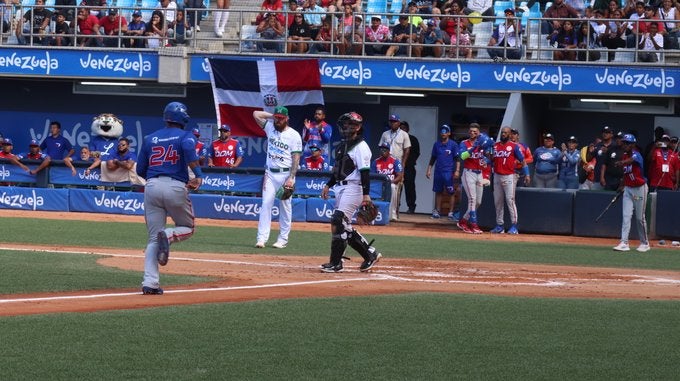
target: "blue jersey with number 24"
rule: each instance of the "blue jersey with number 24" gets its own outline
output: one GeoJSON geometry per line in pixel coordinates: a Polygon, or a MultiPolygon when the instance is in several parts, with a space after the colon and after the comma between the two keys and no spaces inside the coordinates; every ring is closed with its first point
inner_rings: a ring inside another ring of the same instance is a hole
{"type": "Polygon", "coordinates": [[[199,160],[195,150],[196,142],[194,135],[189,131],[185,131],[175,127],[167,127],[151,134],[145,137],[138,155],[137,166],[137,171],[138,175],[148,180],[155,177],[166,176],[186,183],[189,179],[188,174],[188,163],[199,160]]]}

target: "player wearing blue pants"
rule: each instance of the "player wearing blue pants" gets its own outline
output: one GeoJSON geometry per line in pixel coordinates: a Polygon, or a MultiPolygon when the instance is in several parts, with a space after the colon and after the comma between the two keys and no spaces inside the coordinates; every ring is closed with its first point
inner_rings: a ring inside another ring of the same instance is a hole
{"type": "Polygon", "coordinates": [[[455,200],[455,190],[453,177],[455,167],[455,172],[459,173],[460,164],[457,160],[458,156],[458,144],[450,139],[451,130],[449,126],[445,124],[440,127],[440,141],[434,143],[433,146],[429,163],[426,172],[426,178],[430,179],[434,164],[433,192],[435,192],[435,209],[432,215],[433,218],[439,218],[442,204],[442,199],[446,194],[449,198],[449,212],[448,216],[450,220],[454,220],[454,216],[453,212],[455,200]]]}
{"type": "Polygon", "coordinates": [[[189,120],[186,106],[179,102],[171,102],[166,107],[163,114],[166,127],[145,137],[139,151],[137,165],[137,174],[147,180],[144,193],[145,217],[148,233],[148,241],[145,252],[145,262],[142,289],[143,294],[163,294],[159,279],[159,266],[167,264],[170,244],[188,239],[194,233],[194,218],[192,206],[188,196],[188,189],[197,189],[201,185],[203,176],[195,149],[196,141],[191,131],[183,131],[189,120]],[[165,228],[168,215],[175,222],[175,228],[165,228]],[[192,169],[196,178],[189,180],[188,167],[192,169]]]}

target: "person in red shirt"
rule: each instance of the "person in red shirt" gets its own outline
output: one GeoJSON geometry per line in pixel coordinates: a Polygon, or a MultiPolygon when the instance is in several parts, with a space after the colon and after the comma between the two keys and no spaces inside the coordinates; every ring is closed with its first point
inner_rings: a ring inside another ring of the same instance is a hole
{"type": "Polygon", "coordinates": [[[244,150],[239,141],[230,137],[231,129],[229,125],[223,124],[219,129],[220,134],[219,138],[211,143],[208,154],[208,166],[213,167],[221,167],[234,168],[239,166],[243,160],[244,150]]]}
{"type": "Polygon", "coordinates": [[[113,36],[104,39],[104,45],[108,47],[118,47],[123,45],[119,38],[127,33],[127,20],[122,16],[118,16],[118,9],[113,8],[108,11],[108,16],[101,18],[99,21],[100,26],[104,29],[104,34],[107,36],[113,36]]]}
{"type": "Polygon", "coordinates": [[[637,224],[638,234],[640,241],[640,245],[636,250],[639,252],[646,252],[650,250],[648,238],[645,211],[647,200],[648,187],[646,178],[644,176],[644,167],[642,155],[636,149],[636,139],[634,135],[630,134],[625,134],[622,139],[624,152],[621,160],[615,163],[616,166],[623,168],[623,174],[622,221],[621,240],[619,244],[613,248],[616,251],[629,251],[629,236],[631,221],[634,211],[637,224]]]}
{"type": "Polygon", "coordinates": [[[398,221],[399,188],[399,186],[403,180],[403,167],[400,160],[390,155],[390,147],[388,143],[384,143],[379,146],[380,152],[380,156],[374,162],[374,171],[377,173],[386,175],[391,181],[391,188],[390,215],[390,221],[398,221]]]}
{"type": "MultiPolygon", "coordinates": [[[[511,136],[510,140],[519,146],[522,153],[524,157],[524,160],[527,165],[533,163],[533,156],[531,150],[527,145],[519,141],[519,137],[520,133],[517,129],[511,129],[511,136]]],[[[521,188],[525,184],[523,175],[522,174],[522,168],[521,163],[517,163],[515,168],[516,176],[516,186],[521,188]]]]}
{"type": "Polygon", "coordinates": [[[477,225],[476,209],[481,205],[483,193],[483,169],[486,164],[486,158],[484,155],[484,149],[479,145],[480,127],[478,123],[471,123],[469,127],[469,138],[461,142],[459,147],[460,157],[463,163],[463,170],[462,174],[458,171],[454,172],[454,179],[461,178],[461,184],[468,200],[468,207],[462,218],[458,221],[457,226],[462,230],[466,232],[471,231],[476,234],[480,234],[481,232],[477,225]]]}
{"type": "Polygon", "coordinates": [[[323,152],[317,144],[312,144],[307,147],[310,151],[311,155],[304,158],[304,161],[301,168],[308,170],[323,171],[329,171],[329,166],[326,162],[323,156],[323,152]]]}
{"type": "Polygon", "coordinates": [[[103,47],[103,43],[101,37],[88,37],[91,36],[100,36],[100,22],[98,18],[90,13],[89,9],[79,9],[78,12],[77,18],[73,27],[74,31],[76,24],[79,29],[78,46],[83,47],[103,47]]]}
{"type": "Polygon", "coordinates": [[[207,148],[203,142],[199,140],[200,136],[200,132],[198,128],[194,128],[193,130],[192,128],[192,133],[196,138],[196,145],[195,147],[197,155],[199,158],[199,165],[203,166],[205,164],[207,153],[207,148]]]}
{"type": "Polygon", "coordinates": [[[19,158],[14,154],[12,152],[13,147],[13,143],[11,139],[5,138],[2,142],[2,149],[0,152],[0,159],[5,159],[11,162],[11,163],[20,167],[27,172],[31,170],[23,164],[19,162],[19,158]]]}
{"type": "Polygon", "coordinates": [[[677,190],[680,179],[680,160],[677,153],[670,149],[670,136],[664,135],[656,144],[656,147],[650,151],[647,160],[649,164],[649,185],[651,193],[659,190],[677,190]]]}
{"type": "Polygon", "coordinates": [[[40,165],[35,169],[29,171],[30,174],[35,175],[49,165],[51,160],[45,153],[41,152],[39,143],[35,140],[31,140],[29,144],[29,151],[26,153],[22,153],[16,156],[19,160],[24,159],[34,160],[41,161],[40,165]]]}
{"type": "Polygon", "coordinates": [[[515,200],[515,191],[516,187],[515,176],[516,165],[519,161],[523,171],[525,185],[530,184],[530,179],[529,170],[519,145],[510,140],[511,128],[507,126],[501,128],[501,132],[500,141],[494,144],[493,151],[494,187],[494,201],[496,212],[496,227],[489,232],[496,234],[501,234],[505,232],[504,227],[504,212],[505,204],[507,204],[511,220],[511,226],[506,233],[510,234],[519,234],[517,226],[518,216],[515,200]]]}

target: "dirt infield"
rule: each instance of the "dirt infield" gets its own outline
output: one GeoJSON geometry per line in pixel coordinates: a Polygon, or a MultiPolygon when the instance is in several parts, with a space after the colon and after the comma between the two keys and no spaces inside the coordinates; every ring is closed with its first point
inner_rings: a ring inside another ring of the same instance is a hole
{"type": "MultiPolygon", "coordinates": [[[[185,274],[216,277],[218,281],[198,285],[166,287],[164,296],[142,296],[137,288],[71,293],[52,293],[0,296],[0,316],[60,312],[80,312],[140,308],[160,306],[286,298],[347,296],[425,292],[470,293],[510,296],[646,299],[680,300],[680,272],[503,263],[409,259],[392,259],[387,252],[371,273],[359,273],[359,259],[345,263],[345,272],[337,274],[326,274],[319,272],[318,265],[327,259],[326,253],[317,257],[231,254],[214,254],[183,252],[172,252],[169,264],[162,269],[162,273],[185,274]]],[[[78,252],[107,256],[99,260],[99,264],[135,271],[143,271],[143,248],[134,250],[2,244],[3,249],[21,249],[78,252]]],[[[437,237],[442,235],[442,227],[401,224],[401,226],[369,227],[366,234],[390,234],[437,237]]],[[[558,242],[597,245],[611,245],[613,240],[530,235],[496,237],[486,234],[480,238],[540,242],[558,242]]],[[[91,220],[110,220],[110,215],[8,211],[9,216],[91,220]]],[[[198,220],[197,225],[256,227],[256,223],[240,221],[198,220]]],[[[323,224],[306,224],[296,223],[294,229],[325,231],[329,228],[323,224]]],[[[116,216],[117,221],[143,222],[142,217],[116,216]]],[[[452,235],[464,237],[464,233],[451,231],[452,235]]],[[[294,254],[293,244],[284,250],[294,254]]],[[[264,249],[269,254],[272,250],[264,249]]]]}

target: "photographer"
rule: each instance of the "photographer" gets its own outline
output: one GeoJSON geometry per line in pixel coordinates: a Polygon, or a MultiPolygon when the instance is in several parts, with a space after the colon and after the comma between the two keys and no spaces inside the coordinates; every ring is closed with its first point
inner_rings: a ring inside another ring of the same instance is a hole
{"type": "Polygon", "coordinates": [[[277,53],[284,53],[284,48],[283,37],[285,32],[284,27],[274,13],[264,13],[262,20],[256,28],[256,32],[260,34],[263,41],[257,41],[256,44],[258,52],[265,52],[265,49],[272,50],[276,50],[277,53]]]}

